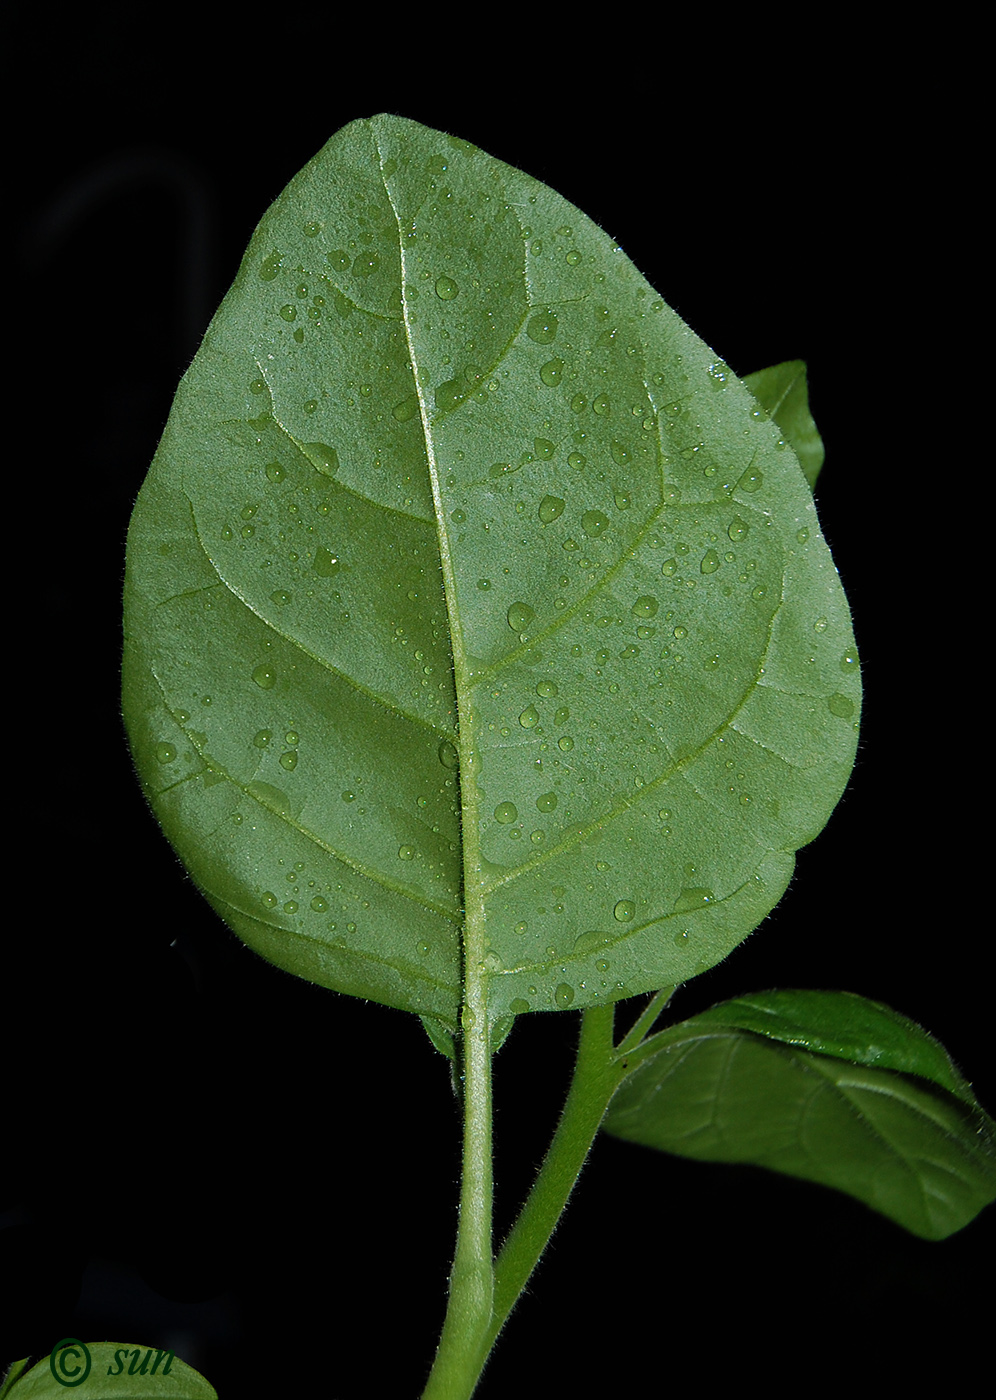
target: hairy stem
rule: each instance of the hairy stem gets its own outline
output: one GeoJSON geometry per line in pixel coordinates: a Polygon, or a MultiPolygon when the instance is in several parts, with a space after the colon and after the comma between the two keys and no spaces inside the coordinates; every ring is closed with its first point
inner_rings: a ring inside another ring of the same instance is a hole
{"type": "Polygon", "coordinates": [[[583,1012],[575,1071],[561,1117],[534,1186],[496,1262],[493,1316],[485,1345],[489,1351],[534,1270],[558,1222],[581,1171],[612,1095],[628,1071],[613,1049],[613,1006],[591,1007],[583,1012]]]}
{"type": "Polygon", "coordinates": [[[465,934],[465,985],[463,1013],[463,1157],[457,1241],[450,1280],[447,1310],[434,1363],[422,1400],[469,1400],[481,1370],[480,1352],[492,1315],[494,1278],[492,1252],[492,1065],[491,1032],[487,1003],[488,978],[484,968],[485,948],[483,906],[480,901],[469,901],[465,934]]]}

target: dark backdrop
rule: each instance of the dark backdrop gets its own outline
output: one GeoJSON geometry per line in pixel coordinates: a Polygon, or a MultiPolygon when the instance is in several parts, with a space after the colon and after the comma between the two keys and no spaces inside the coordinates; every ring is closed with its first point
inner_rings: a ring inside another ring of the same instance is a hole
{"type": "MultiPolygon", "coordinates": [[[[264,208],[332,132],[351,119],[387,109],[457,133],[551,184],[614,235],[654,286],[738,373],[797,356],[809,361],[813,407],[828,449],[817,505],[854,611],[867,693],[861,748],[849,790],[774,914],[727,962],[678,993],[682,1015],[738,992],[778,985],[852,989],[895,1006],[939,1035],[993,1110],[996,1098],[973,797],[986,756],[968,574],[981,522],[963,498],[979,465],[958,413],[984,375],[971,343],[973,226],[957,192],[958,113],[887,42],[812,35],[804,50],[743,25],[733,34],[560,18],[533,41],[500,17],[437,16],[396,29],[372,7],[348,26],[339,11],[268,11],[212,35],[194,15],[128,20],[102,11],[59,29],[20,6],[14,55],[26,85],[6,150],[16,243],[8,283],[12,450],[7,491],[13,643],[8,751],[24,764],[7,792],[19,838],[8,884],[7,933],[16,963],[5,994],[4,1282],[12,1283],[4,1357],[44,1353],[64,1334],[172,1345],[229,1399],[291,1393],[404,1400],[417,1394],[435,1343],[454,1228],[459,1132],[446,1069],[414,1018],[300,984],[241,948],[188,883],[145,807],[131,769],[118,709],[119,610],[126,524],[177,384],[264,208]]],[[[929,1357],[953,1357],[962,1380],[976,1364],[983,1264],[992,1262],[994,1211],[943,1245],[920,1242],[844,1197],[756,1171],[695,1165],[606,1139],[598,1142],[567,1215],[480,1388],[481,1398],[565,1393],[578,1380],[604,1395],[657,1394],[692,1360],[702,1382],[715,1387],[758,1374],[796,1381],[914,1380],[929,1357]]],[[[576,1015],[523,1019],[497,1061],[498,1221],[507,1224],[542,1152],[570,1071],[576,1015]]]]}

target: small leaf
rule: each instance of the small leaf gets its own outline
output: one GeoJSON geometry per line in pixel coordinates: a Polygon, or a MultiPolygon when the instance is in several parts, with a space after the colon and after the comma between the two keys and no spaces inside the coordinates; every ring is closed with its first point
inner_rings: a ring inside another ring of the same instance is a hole
{"type": "Polygon", "coordinates": [[[420,1020],[433,1046],[442,1054],[452,1061],[456,1060],[455,1035],[454,1028],[448,1026],[437,1018],[426,1015],[421,1015],[420,1020]]]}
{"type": "Polygon", "coordinates": [[[23,1375],[30,1365],[30,1358],[24,1358],[11,1363],[0,1385],[0,1400],[10,1395],[15,1382],[23,1375]]]}
{"type": "Polygon", "coordinates": [[[769,416],[778,425],[797,457],[811,489],[815,486],[825,455],[822,439],[809,409],[806,364],[801,361],[789,361],[746,375],[744,382],[769,416]]]}
{"type": "Polygon", "coordinates": [[[54,1373],[48,1356],[15,1379],[9,1390],[4,1388],[0,1393],[14,1400],[63,1400],[67,1393],[98,1396],[120,1395],[125,1400],[218,1400],[217,1392],[203,1376],[171,1352],[130,1343],[112,1342],[74,1342],[58,1378],[54,1373]]]}
{"type": "Polygon", "coordinates": [[[886,1007],[847,993],[786,991],[765,993],[721,1004],[661,1034],[663,1049],[642,1063],[616,1092],[603,1125],[611,1135],[698,1160],[750,1163],[843,1190],[923,1238],[940,1239],[960,1229],[996,1196],[995,1128],[938,1042],[916,1025],[886,1007]]]}
{"type": "Polygon", "coordinates": [[[463,925],[483,931],[490,1015],[577,1008],[685,981],[724,958],[774,906],[790,880],[796,849],[820,832],[853,765],[860,694],[848,608],[793,452],[744,386],[646,283],[611,238],[549,188],[478,150],[408,120],[384,115],[347,125],[295,178],[260,222],[238,275],[183,382],[130,524],[125,588],[124,713],[137,769],[153,809],[197,884],[236,934],[267,959],[309,981],[457,1025],[461,1002],[463,925]]]}

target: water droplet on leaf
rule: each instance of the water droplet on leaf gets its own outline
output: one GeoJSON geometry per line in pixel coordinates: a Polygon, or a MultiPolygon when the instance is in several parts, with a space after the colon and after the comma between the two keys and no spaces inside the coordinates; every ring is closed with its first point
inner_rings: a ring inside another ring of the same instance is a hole
{"type": "Polygon", "coordinates": [[[557,387],[561,382],[565,362],[559,359],[552,359],[544,364],[540,370],[540,378],[543,384],[549,387],[557,387]]]}
{"type": "Polygon", "coordinates": [[[535,611],[531,606],[524,602],[519,601],[512,604],[507,611],[507,621],[510,628],[517,633],[524,631],[535,618],[535,611]]]}
{"type": "Polygon", "coordinates": [[[558,326],[557,317],[551,312],[534,314],[527,323],[526,334],[535,343],[545,345],[553,342],[557,336],[558,326]]]}

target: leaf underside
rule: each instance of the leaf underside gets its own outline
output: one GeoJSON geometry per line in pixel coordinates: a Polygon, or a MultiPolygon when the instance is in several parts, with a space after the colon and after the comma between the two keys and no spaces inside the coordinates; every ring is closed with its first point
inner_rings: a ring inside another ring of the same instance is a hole
{"type": "Polygon", "coordinates": [[[940,1044],[914,1023],[881,1005],[846,992],[774,991],[724,1002],[666,1032],[666,1046],[634,1071],[614,1097],[602,1126],[610,1135],[697,1160],[755,1164],[845,1191],[923,1238],[941,1239],[962,1228],[996,1197],[994,1127],[940,1044]]]}
{"type": "Polygon", "coordinates": [[[401,118],[380,116],[344,127],[286,189],[260,223],[236,279],[181,386],[130,526],[125,595],[124,712],[137,767],[153,809],[196,882],[237,935],[271,962],[320,984],[455,1024],[461,997],[461,929],[466,914],[484,918],[493,1014],[577,1007],[685,981],[723,958],[771,909],[787,886],[797,848],[817,835],[841,792],[854,758],[860,691],[848,609],[796,456],[744,386],[657,296],[611,239],[553,191],[469,145],[401,118]]]}

